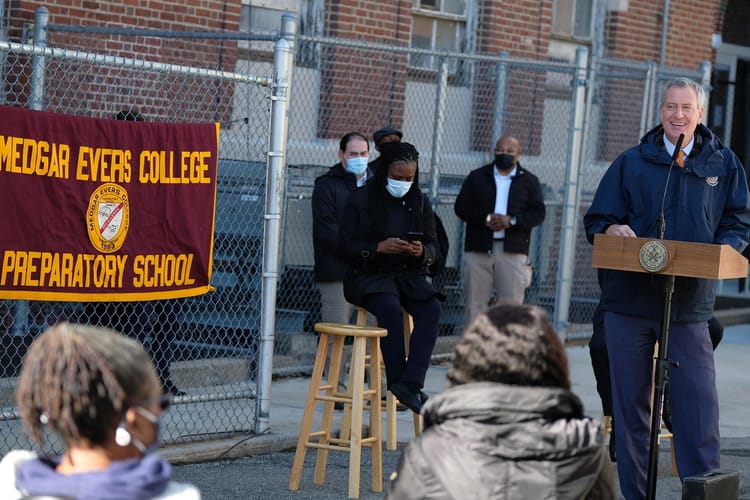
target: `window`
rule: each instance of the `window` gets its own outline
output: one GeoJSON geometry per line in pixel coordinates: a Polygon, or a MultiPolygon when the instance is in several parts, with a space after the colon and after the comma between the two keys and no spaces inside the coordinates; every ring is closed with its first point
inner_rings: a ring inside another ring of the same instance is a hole
{"type": "Polygon", "coordinates": [[[240,15],[240,31],[258,34],[267,34],[280,29],[281,25],[281,16],[286,13],[298,13],[300,0],[243,0],[240,15]]]}
{"type": "MultiPolygon", "coordinates": [[[[267,35],[281,30],[281,18],[284,13],[298,13],[300,0],[242,0],[239,25],[239,32],[250,33],[254,35],[267,35]]],[[[273,42],[267,41],[241,41],[240,46],[254,51],[265,52],[272,52],[274,48],[273,42]]]]}
{"type": "Polygon", "coordinates": [[[565,37],[570,37],[578,39],[592,39],[594,3],[593,0],[555,0],[554,6],[553,23],[553,33],[565,37]]]}
{"type": "MultiPolygon", "coordinates": [[[[436,51],[446,51],[457,52],[463,50],[466,44],[467,5],[465,0],[415,0],[415,8],[413,12],[411,36],[411,47],[436,51]]],[[[439,57],[433,54],[410,54],[409,64],[414,67],[433,70],[437,70],[440,62],[439,57]]],[[[453,59],[449,61],[451,72],[455,72],[457,68],[457,61],[453,59]]]]}

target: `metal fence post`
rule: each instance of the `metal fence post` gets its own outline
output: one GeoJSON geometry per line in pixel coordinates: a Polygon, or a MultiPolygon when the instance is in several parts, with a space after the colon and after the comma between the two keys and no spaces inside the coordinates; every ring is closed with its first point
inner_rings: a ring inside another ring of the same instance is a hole
{"type": "MultiPolygon", "coordinates": [[[[503,135],[503,123],[506,101],[506,96],[505,92],[507,79],[507,64],[505,60],[509,54],[502,50],[498,55],[501,61],[496,64],[495,98],[494,100],[492,141],[496,140],[503,135]]],[[[492,147],[495,147],[493,142],[492,147]]]]}
{"type": "Polygon", "coordinates": [[[586,47],[579,47],[576,51],[576,71],[573,81],[573,98],[569,137],[570,146],[567,161],[565,187],[561,225],[560,248],[558,267],[558,274],[554,312],[554,325],[558,332],[562,333],[564,338],[568,321],[574,272],[577,224],[579,217],[579,207],[580,189],[579,178],[584,138],[583,130],[586,106],[586,99],[588,52],[586,47]]]}
{"type": "MultiPolygon", "coordinates": [[[[705,90],[706,96],[706,102],[704,102],[704,109],[708,110],[709,108],[711,92],[712,92],[711,79],[712,66],[710,61],[705,60],[701,62],[699,66],[700,75],[700,82],[705,90]]],[[[707,125],[708,112],[703,112],[702,121],[703,125],[707,125]]]]}
{"type": "Polygon", "coordinates": [[[438,196],[439,188],[439,168],[441,156],[441,140],[444,132],[447,93],[448,71],[448,63],[442,57],[438,78],[438,85],[436,93],[435,110],[432,144],[432,151],[430,167],[430,177],[429,196],[432,203],[435,204],[438,196]]]}
{"type": "Polygon", "coordinates": [[[269,420],[275,326],[276,297],[279,272],[281,225],[281,209],[284,195],[285,177],[285,165],[287,145],[290,88],[293,68],[294,48],[294,38],[297,28],[296,16],[285,13],[282,17],[282,37],[275,43],[274,64],[274,75],[271,102],[270,133],[266,195],[265,236],[263,250],[262,294],[261,305],[261,329],[260,333],[258,383],[255,430],[258,434],[266,432],[270,427],[269,420]]]}
{"type": "Polygon", "coordinates": [[[651,61],[647,61],[647,66],[642,103],[641,117],[641,121],[639,133],[639,138],[645,134],[651,127],[653,123],[653,97],[656,84],[657,74],[657,65],[651,61]]]}
{"type": "MultiPolygon", "coordinates": [[[[45,66],[45,55],[35,55],[32,58],[31,88],[29,99],[29,108],[35,110],[42,110],[44,106],[45,66]]],[[[34,46],[47,47],[47,36],[48,32],[47,27],[49,20],[49,11],[45,7],[41,7],[36,10],[33,40],[34,46]]]]}
{"type": "MultiPolygon", "coordinates": [[[[32,55],[32,69],[30,87],[29,104],[29,108],[35,110],[42,110],[44,106],[45,66],[45,55],[32,55]]],[[[24,300],[17,300],[14,305],[14,314],[12,328],[12,334],[16,336],[24,336],[28,334],[28,320],[30,313],[29,302],[24,300]]],[[[49,20],[49,11],[45,7],[41,7],[36,10],[35,16],[34,35],[34,45],[42,47],[46,47],[47,43],[47,27],[49,20]]]]}

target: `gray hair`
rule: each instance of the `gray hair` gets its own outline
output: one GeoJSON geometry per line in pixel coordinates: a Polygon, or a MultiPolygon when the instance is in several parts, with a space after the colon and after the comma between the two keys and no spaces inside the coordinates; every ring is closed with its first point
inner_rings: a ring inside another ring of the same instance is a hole
{"type": "Polygon", "coordinates": [[[680,88],[690,88],[696,93],[698,104],[698,109],[705,107],[706,97],[706,92],[703,86],[691,79],[683,77],[668,80],[664,83],[662,93],[661,92],[660,108],[664,106],[666,98],[667,91],[671,88],[675,87],[680,88]]]}

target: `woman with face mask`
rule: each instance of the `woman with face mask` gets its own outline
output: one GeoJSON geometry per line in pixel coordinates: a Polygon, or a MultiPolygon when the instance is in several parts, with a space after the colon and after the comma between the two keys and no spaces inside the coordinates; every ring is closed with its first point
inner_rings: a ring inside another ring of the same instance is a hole
{"type": "Polygon", "coordinates": [[[171,482],[171,465],[154,452],[159,445],[160,415],[170,404],[169,397],[162,394],[162,388],[150,358],[140,343],[111,330],[97,327],[61,323],[48,329],[33,342],[24,361],[15,398],[25,429],[40,447],[44,446],[45,428],[60,439],[64,448],[61,456],[38,456],[31,451],[15,450],[6,455],[0,463],[0,498],[11,500],[29,496],[50,496],[80,500],[128,500],[147,499],[200,500],[200,492],[193,486],[171,482]]]}
{"type": "Polygon", "coordinates": [[[426,278],[427,268],[437,256],[438,249],[433,211],[429,200],[418,188],[418,152],[411,143],[393,142],[381,146],[381,162],[373,181],[350,195],[339,235],[340,253],[350,264],[344,283],[344,293],[348,301],[364,308],[376,317],[379,326],[387,329],[388,335],[381,339],[381,349],[386,371],[387,386],[400,402],[415,412],[419,413],[426,398],[422,390],[431,355],[437,336],[440,312],[439,293],[426,278]],[[409,347],[408,360],[405,353],[402,308],[412,316],[414,325],[409,347]]]}

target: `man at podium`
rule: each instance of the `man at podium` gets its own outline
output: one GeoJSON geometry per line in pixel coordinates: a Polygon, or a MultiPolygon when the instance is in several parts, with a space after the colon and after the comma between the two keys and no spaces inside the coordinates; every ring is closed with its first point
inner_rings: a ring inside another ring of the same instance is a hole
{"type": "MultiPolygon", "coordinates": [[[[679,78],[665,83],[660,102],[661,124],[645,134],[639,144],[625,151],[611,165],[601,180],[590,208],[583,219],[589,243],[597,233],[627,237],[642,237],[712,244],[726,244],[741,252],[747,244],[750,233],[750,209],[745,171],[734,153],[700,122],[704,112],[705,92],[702,86],[689,79],[679,78]],[[659,230],[660,213],[664,221],[663,230],[659,230]]],[[[645,498],[648,461],[653,352],[660,333],[664,301],[664,277],[647,273],[606,270],[602,282],[602,306],[612,382],[613,410],[616,427],[617,464],[621,490],[628,500],[645,498]]],[[[700,474],[719,467],[718,401],[712,346],[707,327],[714,306],[716,280],[677,277],[675,281],[667,356],[680,365],[670,371],[670,397],[677,466],[681,478],[700,474]]]]}

